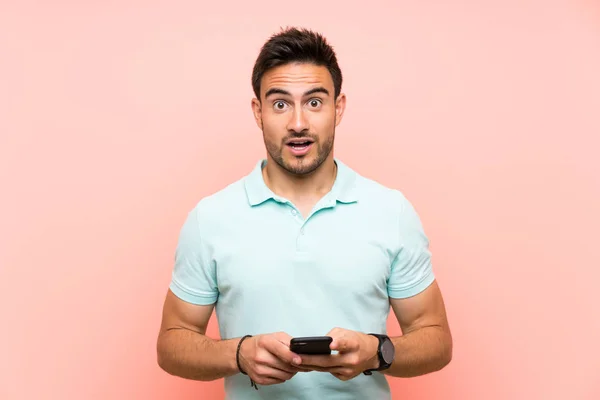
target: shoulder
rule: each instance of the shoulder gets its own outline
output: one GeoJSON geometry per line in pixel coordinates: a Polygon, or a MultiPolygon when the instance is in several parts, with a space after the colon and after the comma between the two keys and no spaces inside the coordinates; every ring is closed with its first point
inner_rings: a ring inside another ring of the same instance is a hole
{"type": "Polygon", "coordinates": [[[201,225],[213,224],[226,218],[234,213],[238,210],[247,205],[245,188],[243,177],[235,182],[231,183],[215,192],[209,194],[199,199],[191,211],[191,213],[201,225]]]}
{"type": "Polygon", "coordinates": [[[373,207],[377,207],[383,210],[392,212],[396,214],[402,214],[406,208],[410,206],[410,202],[400,189],[391,187],[381,183],[374,179],[366,177],[360,174],[356,173],[355,185],[358,195],[358,199],[366,205],[373,207]]]}
{"type": "Polygon", "coordinates": [[[368,210],[367,213],[376,220],[381,220],[388,224],[392,224],[402,230],[414,231],[415,230],[422,231],[422,226],[420,218],[414,206],[401,189],[388,186],[374,179],[366,177],[360,174],[355,172],[355,179],[354,183],[357,194],[358,202],[364,210],[368,210]]]}

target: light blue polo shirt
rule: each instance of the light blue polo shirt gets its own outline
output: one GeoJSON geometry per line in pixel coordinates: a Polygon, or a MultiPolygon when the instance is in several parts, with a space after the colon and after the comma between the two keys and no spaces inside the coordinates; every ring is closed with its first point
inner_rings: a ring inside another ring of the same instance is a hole
{"type": "MultiPolygon", "coordinates": [[[[260,160],[250,174],[200,201],[189,213],[180,234],[170,288],[178,297],[193,304],[206,305],[216,303],[215,307],[221,338],[226,339],[282,331],[294,336],[326,335],[334,326],[363,332],[385,333],[390,307],[389,298],[405,298],[418,294],[434,281],[428,241],[418,216],[411,204],[400,191],[388,188],[362,176],[336,158],[338,170],[332,190],[318,202],[308,217],[304,218],[290,201],[274,194],[264,182],[261,170],[267,160],[260,160]]],[[[297,373],[291,380],[278,385],[260,386],[258,391],[251,387],[248,376],[240,374],[224,379],[227,399],[311,399],[390,399],[390,391],[385,375],[376,372],[371,376],[360,375],[346,383],[325,372],[297,373]]]]}

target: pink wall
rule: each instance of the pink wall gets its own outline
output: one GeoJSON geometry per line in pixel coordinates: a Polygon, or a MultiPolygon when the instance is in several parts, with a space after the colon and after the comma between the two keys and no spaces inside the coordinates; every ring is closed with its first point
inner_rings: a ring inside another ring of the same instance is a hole
{"type": "MultiPolygon", "coordinates": [[[[597,306],[600,259],[597,253],[600,221],[600,6],[597,1],[397,1],[386,4],[335,2],[218,2],[208,7],[196,1],[162,1],[146,2],[10,2],[0,4],[0,313],[1,317],[0,399],[221,399],[222,381],[208,384],[184,381],[164,374],[155,363],[155,341],[178,232],[188,210],[201,198],[245,174],[263,154],[263,144],[250,112],[252,64],[262,42],[281,26],[299,24],[322,30],[336,47],[345,77],[348,107],[337,137],[337,155],[364,174],[403,190],[416,206],[432,242],[437,275],[444,292],[455,341],[454,361],[444,371],[425,377],[392,381],[398,399],[600,399],[600,325],[597,306]]],[[[209,333],[217,334],[214,320],[209,333]]]]}

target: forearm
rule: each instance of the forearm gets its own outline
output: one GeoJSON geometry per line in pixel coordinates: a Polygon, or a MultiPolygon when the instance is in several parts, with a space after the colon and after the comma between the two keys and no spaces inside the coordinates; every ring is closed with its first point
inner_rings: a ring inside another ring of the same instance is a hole
{"type": "Polygon", "coordinates": [[[215,340],[196,332],[182,328],[165,331],[161,334],[157,343],[158,362],[161,368],[170,374],[189,379],[204,381],[210,381],[233,375],[239,372],[236,361],[236,355],[237,345],[240,339],[222,340],[215,340]]]}
{"type": "Polygon", "coordinates": [[[384,374],[396,377],[411,377],[418,376],[440,370],[449,363],[452,357],[452,341],[450,333],[438,326],[428,326],[408,333],[402,336],[392,338],[395,348],[395,359],[391,367],[383,372],[384,374]]]}

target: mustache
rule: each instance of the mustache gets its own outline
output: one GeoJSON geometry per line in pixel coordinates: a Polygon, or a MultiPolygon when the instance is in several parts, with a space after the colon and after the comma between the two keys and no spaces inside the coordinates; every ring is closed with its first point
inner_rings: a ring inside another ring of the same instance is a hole
{"type": "Polygon", "coordinates": [[[294,133],[283,138],[283,142],[286,142],[292,139],[307,138],[309,138],[316,142],[318,141],[318,136],[314,134],[312,134],[308,132],[301,132],[297,133],[294,133]]]}

